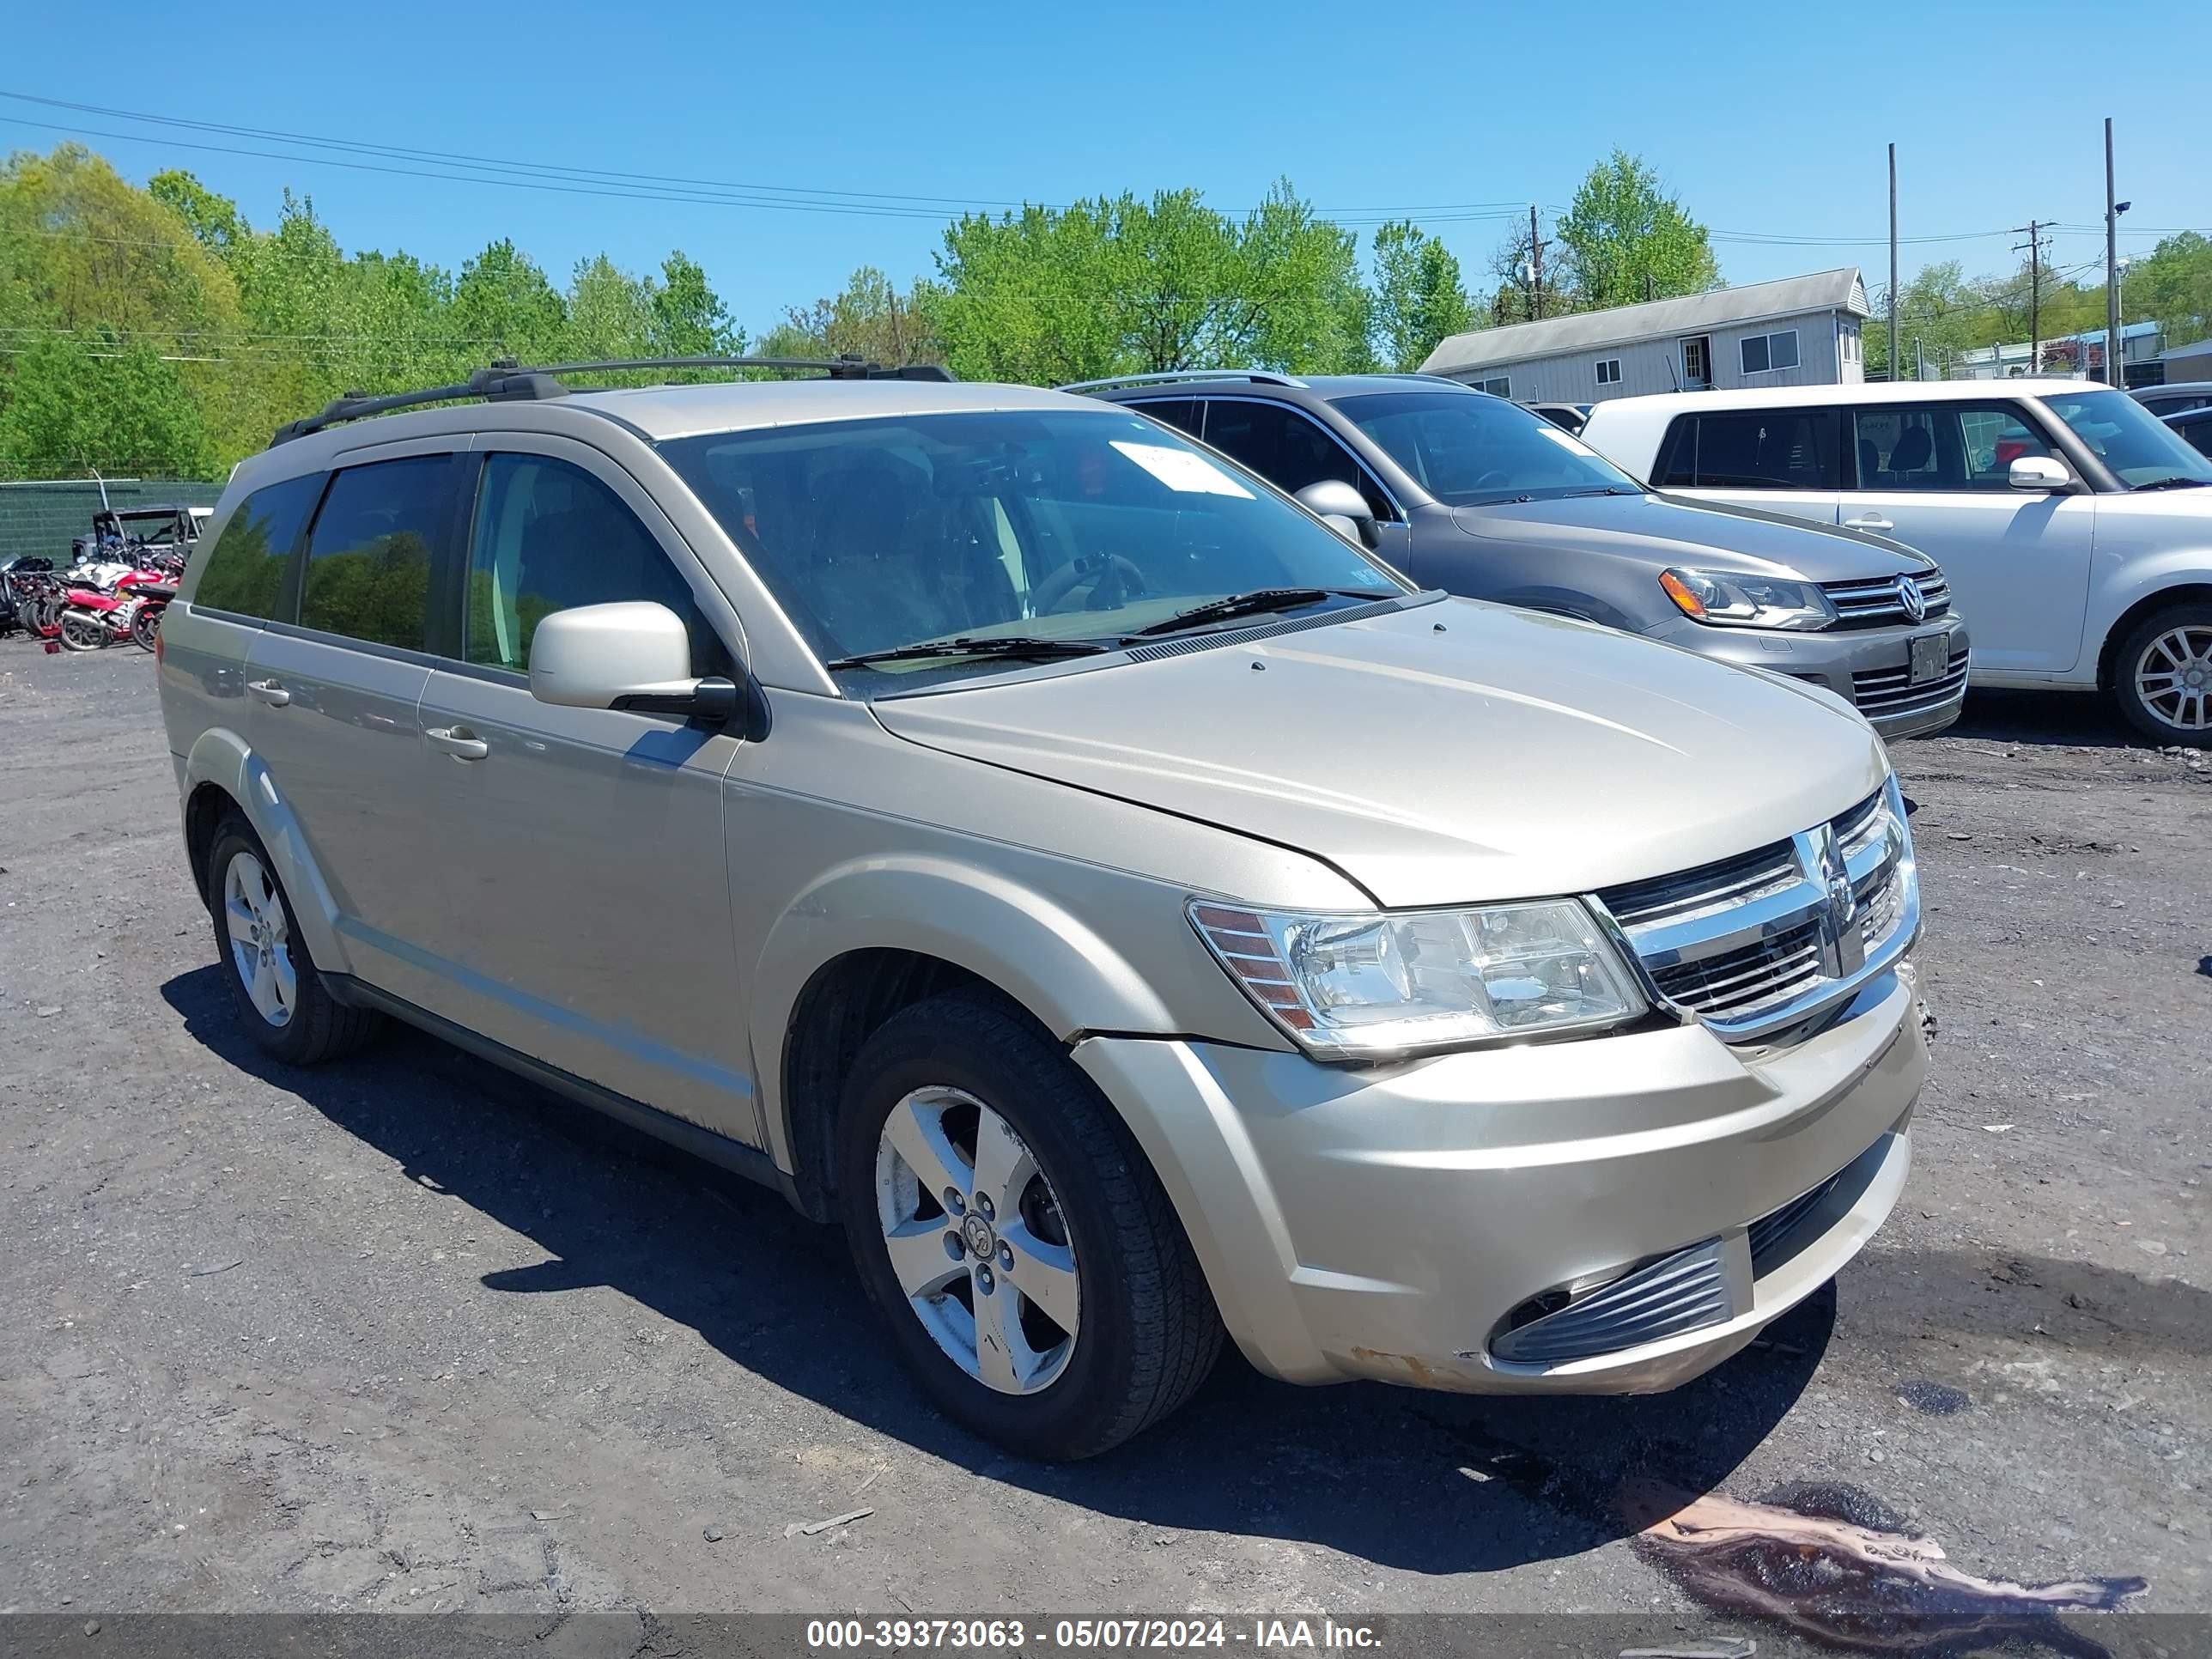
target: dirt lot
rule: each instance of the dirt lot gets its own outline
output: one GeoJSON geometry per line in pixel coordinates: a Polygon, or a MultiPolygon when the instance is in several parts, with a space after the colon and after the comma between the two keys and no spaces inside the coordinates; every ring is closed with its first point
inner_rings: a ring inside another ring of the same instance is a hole
{"type": "Polygon", "coordinates": [[[1761,1547],[1685,1556],[1637,1529],[1687,1494],[1766,1504],[1729,1514],[1759,1535],[1786,1523],[1821,1535],[1778,1548],[1810,1562],[1833,1541],[1804,1515],[1833,1511],[1937,1541],[1954,1569],[2159,1611],[2212,1613],[2212,1266],[2204,1221],[2212,1085],[2212,766],[2132,744],[2098,709],[2068,699],[1978,698],[1961,733],[1902,750],[1930,910],[1923,981],[1943,1026],[1910,1188],[1893,1222],[1838,1283],[1736,1361],[1676,1395],[1627,1401],[1494,1403],[1363,1387],[1302,1392],[1261,1381],[1233,1359],[1180,1419],[1097,1464],[1042,1469],[1004,1458],[921,1409],[866,1322],[837,1238],[798,1220],[771,1194],[718,1178],[427,1039],[404,1033],[343,1068],[288,1073],[258,1059],[232,1028],[204,916],[187,887],[149,659],[132,651],[54,658],[0,642],[0,1608],[100,1611],[362,1608],[923,1610],[1694,1610],[1761,1570],[1761,1547]],[[786,1526],[865,1508],[864,1520],[789,1537],[786,1526]]]}

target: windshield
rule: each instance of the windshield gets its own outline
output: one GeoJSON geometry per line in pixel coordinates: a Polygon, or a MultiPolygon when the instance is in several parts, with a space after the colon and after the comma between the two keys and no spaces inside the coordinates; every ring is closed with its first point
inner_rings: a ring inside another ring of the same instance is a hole
{"type": "Polygon", "coordinates": [[[1368,394],[1338,399],[1335,405],[1438,501],[1455,507],[1524,499],[1545,500],[1611,489],[1642,494],[1643,487],[1559,427],[1515,404],[1486,394],[1437,390],[1368,394]]]}
{"type": "MultiPolygon", "coordinates": [[[[1358,602],[1337,591],[1396,598],[1412,589],[1270,488],[1140,416],[1105,408],[1093,410],[946,413],[759,428],[665,441],[659,452],[713,513],[825,664],[954,638],[1121,641],[1205,604],[1260,589],[1322,590],[1264,608],[1330,608],[1358,602]]],[[[851,665],[842,671],[881,690],[1017,665],[1002,658],[937,656],[851,665]]]]}
{"type": "Polygon", "coordinates": [[[2170,485],[2175,481],[2212,485],[2212,460],[2193,450],[2179,435],[2133,398],[2118,390],[2100,389],[2045,396],[2043,404],[2076,435],[2129,489],[2170,485]]]}

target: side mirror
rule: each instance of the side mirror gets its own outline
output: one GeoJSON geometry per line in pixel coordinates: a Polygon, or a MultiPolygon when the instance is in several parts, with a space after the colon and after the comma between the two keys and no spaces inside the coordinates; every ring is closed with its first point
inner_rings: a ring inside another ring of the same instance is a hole
{"type": "Polygon", "coordinates": [[[723,723],[740,712],[742,690],[731,680],[693,676],[690,636],[683,621],[665,605],[648,602],[621,602],[576,607],[551,613],[540,621],[531,641],[530,684],[533,699],[555,706],[627,710],[723,723]]]}
{"type": "Polygon", "coordinates": [[[2008,467],[2008,481],[2011,489],[2027,491],[2051,491],[2068,489],[2074,482],[2072,473],[2063,462],[2051,458],[2037,456],[2021,456],[2013,460],[2008,467]]]}
{"type": "Polygon", "coordinates": [[[1294,499],[1330,524],[1332,528],[1365,550],[1371,550],[1379,544],[1379,532],[1373,513],[1358,490],[1348,483],[1327,478],[1308,485],[1294,493],[1294,499]]]}

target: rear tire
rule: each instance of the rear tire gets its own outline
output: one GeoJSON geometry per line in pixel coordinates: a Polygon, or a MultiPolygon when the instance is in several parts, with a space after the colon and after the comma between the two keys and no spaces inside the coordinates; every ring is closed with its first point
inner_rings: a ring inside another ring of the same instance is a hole
{"type": "Polygon", "coordinates": [[[109,641],[108,629],[103,619],[71,609],[64,612],[60,618],[60,641],[64,649],[75,652],[89,652],[104,648],[109,641]]]}
{"type": "Polygon", "coordinates": [[[848,1079],[838,1121],[838,1199],[862,1282],[926,1395],[944,1413],[975,1433],[1029,1457],[1067,1462],[1109,1451],[1183,1404],[1207,1376],[1224,1333],[1201,1271],[1166,1195],[1124,1125],[1059,1045],[1018,1010],[993,994],[971,989],[927,1000],[896,1014],[866,1042],[848,1079]]]}
{"type": "Polygon", "coordinates": [[[152,653],[156,648],[163,607],[156,605],[142,605],[133,617],[131,628],[132,641],[143,650],[152,653]]]}
{"type": "Polygon", "coordinates": [[[358,1050],[379,1031],[383,1019],[376,1012],[348,1007],[331,997],[297,928],[295,915],[262,843],[244,816],[234,810],[219,823],[210,845],[207,900],[222,972],[242,1028],[258,1048],[287,1065],[313,1065],[358,1050]]]}
{"type": "Polygon", "coordinates": [[[2133,629],[2122,644],[2113,661],[2112,693],[2123,714],[2138,732],[2160,744],[2212,747],[2212,605],[2178,605],[2155,613],[2133,629]]]}

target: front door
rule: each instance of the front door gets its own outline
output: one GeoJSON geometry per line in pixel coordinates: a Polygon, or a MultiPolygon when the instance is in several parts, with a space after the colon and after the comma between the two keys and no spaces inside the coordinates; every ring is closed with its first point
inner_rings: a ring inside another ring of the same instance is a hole
{"type": "Polygon", "coordinates": [[[1841,495],[1840,523],[1895,537],[1936,559],[1950,582],[1954,599],[1972,631],[1974,665],[1978,670],[2038,673],[2069,671],[2081,655],[2094,526],[2095,496],[2087,493],[2021,492],[2008,486],[2009,464],[2022,456],[2056,456],[2039,422],[2018,404],[1994,401],[1887,404],[1858,409],[1851,416],[1856,486],[1841,495]]]}
{"type": "Polygon", "coordinates": [[[1711,386],[1710,340],[1707,337],[1689,337],[1681,341],[1683,390],[1701,390],[1711,386]]]}
{"type": "Polygon", "coordinates": [[[544,705],[527,689],[531,637],[545,614],[580,605],[632,599],[664,603],[691,624],[696,673],[730,673],[727,652],[692,596],[703,574],[668,522],[630,477],[581,444],[556,438],[489,437],[475,486],[458,629],[422,693],[416,742],[430,817],[422,878],[439,897],[440,921],[428,944],[440,982],[436,1011],[477,1032],[599,1085],[750,1144],[759,1139],[728,896],[720,788],[740,741],[659,715],[544,705]]]}

